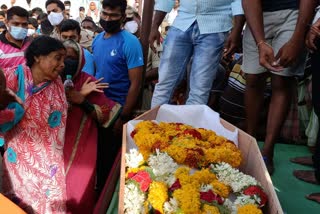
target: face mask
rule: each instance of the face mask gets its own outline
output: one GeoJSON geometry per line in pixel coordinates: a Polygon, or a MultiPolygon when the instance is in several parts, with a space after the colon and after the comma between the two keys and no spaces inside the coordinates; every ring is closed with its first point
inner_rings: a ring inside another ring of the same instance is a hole
{"type": "Polygon", "coordinates": [[[78,67],[79,61],[74,59],[72,59],[68,58],[64,60],[64,64],[65,64],[64,70],[63,70],[62,74],[65,78],[68,75],[74,76],[76,74],[78,67]]]}
{"type": "Polygon", "coordinates": [[[26,38],[28,31],[28,29],[20,27],[12,26],[10,28],[10,33],[13,38],[17,40],[24,40],[26,38]]]}
{"type": "Polygon", "coordinates": [[[125,23],[124,28],[126,30],[133,34],[135,34],[138,30],[138,25],[136,21],[129,21],[125,23]]]}
{"type": "Polygon", "coordinates": [[[35,34],[35,30],[33,29],[28,29],[27,36],[33,36],[31,35],[35,34]]]}
{"type": "Polygon", "coordinates": [[[99,22],[102,28],[103,28],[105,32],[110,33],[114,33],[120,30],[121,24],[120,20],[108,21],[102,19],[101,18],[99,22]]]}
{"type": "Polygon", "coordinates": [[[58,13],[52,12],[48,15],[48,19],[52,26],[56,26],[60,24],[64,18],[63,14],[61,13],[63,12],[58,13]]]}
{"type": "Polygon", "coordinates": [[[90,37],[94,37],[94,32],[90,30],[86,29],[85,30],[90,37]]]}

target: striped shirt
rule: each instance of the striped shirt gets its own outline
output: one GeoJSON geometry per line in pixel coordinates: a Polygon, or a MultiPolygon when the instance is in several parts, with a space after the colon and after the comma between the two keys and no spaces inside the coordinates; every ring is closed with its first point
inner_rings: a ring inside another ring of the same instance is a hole
{"type": "Polygon", "coordinates": [[[30,43],[30,42],[26,40],[23,44],[21,48],[19,47],[15,44],[10,42],[6,39],[5,34],[8,32],[6,31],[1,34],[0,35],[0,68],[5,69],[3,68],[15,67],[26,62],[24,55],[24,51],[26,50],[30,43]]]}
{"type": "MultiPolygon", "coordinates": [[[[177,16],[172,26],[173,26],[185,32],[195,21],[197,21],[201,34],[225,32],[229,31],[232,27],[232,20],[233,16],[239,15],[243,15],[243,11],[242,7],[241,0],[180,0],[180,5],[177,16]]],[[[169,13],[174,6],[175,0],[155,0],[155,10],[169,13]]]]}

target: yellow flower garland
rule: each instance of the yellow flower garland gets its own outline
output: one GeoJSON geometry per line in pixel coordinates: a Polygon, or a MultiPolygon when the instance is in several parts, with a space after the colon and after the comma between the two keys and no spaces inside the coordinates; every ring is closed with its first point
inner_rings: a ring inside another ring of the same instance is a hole
{"type": "Polygon", "coordinates": [[[154,209],[155,209],[161,212],[162,213],[164,213],[163,208],[164,203],[168,200],[168,190],[166,184],[162,182],[153,181],[150,186],[149,189],[148,200],[154,209]]]}
{"type": "Polygon", "coordinates": [[[160,149],[160,151],[166,152],[179,164],[185,164],[191,167],[199,168],[207,166],[212,163],[226,162],[227,163],[234,167],[239,167],[242,159],[240,150],[230,141],[223,137],[217,135],[213,131],[200,128],[194,128],[191,126],[183,124],[171,123],[162,123],[157,124],[151,121],[142,121],[136,125],[136,127],[133,133],[133,138],[145,160],[149,158],[150,154],[154,153],[156,149],[160,149]]]}
{"type": "Polygon", "coordinates": [[[245,205],[238,208],[238,214],[262,214],[261,208],[260,210],[256,205],[250,204],[246,205],[245,205]]]}
{"type": "Polygon", "coordinates": [[[186,167],[181,167],[176,170],[175,177],[180,181],[181,188],[174,191],[173,195],[177,200],[181,206],[181,210],[186,214],[191,213],[189,214],[198,213],[219,213],[218,207],[210,206],[203,206],[201,210],[200,193],[199,188],[200,190],[201,185],[205,185],[210,184],[213,188],[213,192],[225,198],[228,198],[230,192],[230,188],[217,180],[216,176],[207,168],[206,169],[202,169],[191,174],[191,169],[186,167]],[[204,212],[209,210],[213,212],[204,212]]]}
{"type": "Polygon", "coordinates": [[[202,209],[202,214],[220,214],[219,209],[217,207],[206,204],[205,204],[202,209]]]}

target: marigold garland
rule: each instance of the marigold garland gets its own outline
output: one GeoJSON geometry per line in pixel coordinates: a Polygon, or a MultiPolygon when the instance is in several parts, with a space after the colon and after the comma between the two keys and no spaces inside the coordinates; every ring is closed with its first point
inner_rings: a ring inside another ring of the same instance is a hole
{"type": "Polygon", "coordinates": [[[252,204],[247,204],[249,205],[245,205],[238,208],[238,214],[262,214],[262,212],[257,206],[252,204]]]}
{"type": "Polygon", "coordinates": [[[131,134],[136,144],[143,156],[145,160],[158,149],[161,151],[166,152],[179,164],[185,164],[191,167],[196,168],[205,167],[212,163],[226,162],[227,163],[234,167],[239,167],[242,159],[240,150],[230,141],[223,137],[217,135],[213,131],[200,128],[194,128],[191,126],[178,123],[164,123],[162,122],[158,124],[151,121],[142,121],[136,125],[136,127],[131,134]]]}
{"type": "Polygon", "coordinates": [[[202,129],[196,129],[191,126],[178,123],[157,123],[150,121],[144,121],[137,124],[135,130],[130,134],[140,151],[131,151],[126,154],[126,172],[125,213],[147,213],[151,212],[169,214],[177,213],[186,214],[200,213],[199,214],[215,213],[262,214],[262,211],[258,208],[265,205],[267,198],[260,185],[253,177],[244,174],[232,167],[238,167],[241,163],[241,152],[232,142],[210,130],[202,129]],[[229,195],[237,196],[234,202],[228,199],[229,195]],[[138,192],[136,186],[140,189],[138,192]]]}
{"type": "Polygon", "coordinates": [[[161,182],[153,181],[155,182],[152,182],[149,189],[148,200],[154,209],[155,209],[161,213],[164,213],[163,208],[164,203],[168,200],[168,189],[165,183],[161,182]]]}

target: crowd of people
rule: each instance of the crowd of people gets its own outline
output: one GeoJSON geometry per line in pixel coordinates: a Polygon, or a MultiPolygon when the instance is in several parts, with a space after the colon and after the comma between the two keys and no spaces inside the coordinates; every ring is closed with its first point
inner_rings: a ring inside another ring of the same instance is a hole
{"type": "MultiPolygon", "coordinates": [[[[320,184],[320,134],[316,140],[319,127],[318,119],[320,107],[319,96],[317,92],[318,68],[320,24],[315,11],[320,2],[313,0],[301,3],[297,0],[201,0],[197,1],[181,0],[155,0],[153,21],[149,38],[150,47],[147,56],[143,56],[143,50],[139,40],[141,35],[141,18],[136,9],[127,5],[126,0],[103,0],[100,8],[92,1],[88,6],[88,11],[81,5],[77,18],[70,14],[71,1],[48,0],[44,3],[45,11],[38,7],[27,10],[23,7],[2,5],[0,13],[0,142],[3,164],[2,192],[14,202],[29,213],[91,213],[102,190],[122,143],[122,126],[139,112],[167,103],[192,105],[199,104],[208,105],[220,113],[222,117],[256,137],[262,136],[265,143],[261,151],[270,176],[274,170],[274,146],[281,134],[293,106],[306,100],[295,101],[298,81],[304,81],[312,76],[313,106],[307,116],[314,115],[314,127],[315,150],[313,157],[297,157],[292,162],[314,166],[315,170],[309,171],[298,170],[293,173],[297,178],[312,183],[320,184]],[[306,64],[309,60],[311,66],[308,73],[306,64]]],[[[320,203],[320,193],[313,193],[307,197],[320,203]]]]}

